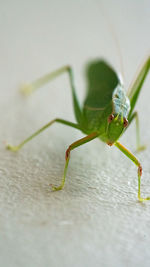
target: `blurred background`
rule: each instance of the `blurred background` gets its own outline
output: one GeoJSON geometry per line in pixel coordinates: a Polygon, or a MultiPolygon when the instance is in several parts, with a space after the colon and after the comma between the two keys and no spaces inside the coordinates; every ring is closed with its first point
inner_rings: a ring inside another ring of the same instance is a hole
{"type": "MultiPolygon", "coordinates": [[[[150,49],[150,2],[146,0],[141,1],[135,0],[130,1],[116,0],[103,1],[99,0],[55,1],[50,0],[10,1],[0,1],[0,126],[0,260],[0,265],[8,267],[25,266],[58,266],[68,267],[73,266],[149,266],[150,262],[149,248],[150,242],[150,203],[137,203],[137,168],[115,148],[111,148],[96,140],[74,151],[71,158],[66,181],[66,185],[63,191],[52,193],[48,184],[59,184],[62,176],[65,161],[64,157],[65,151],[69,144],[83,136],[79,131],[60,125],[55,125],[37,137],[16,154],[5,150],[5,141],[16,145],[26,137],[51,120],[58,117],[74,122],[71,96],[67,74],[64,75],[37,91],[29,97],[23,97],[19,91],[20,84],[33,80],[63,65],[70,64],[74,71],[76,89],[81,104],[85,95],[86,83],[84,75],[84,67],[89,60],[97,58],[104,58],[120,73],[123,68],[124,83],[127,90],[142,62],[149,55],[150,49]]],[[[150,194],[150,148],[149,144],[150,128],[149,119],[150,109],[149,100],[150,95],[149,90],[150,78],[148,75],[136,107],[139,112],[142,144],[148,145],[146,150],[137,155],[143,165],[142,192],[143,196],[150,194]]],[[[135,152],[136,143],[135,134],[135,124],[133,124],[121,139],[122,143],[135,152]]]]}

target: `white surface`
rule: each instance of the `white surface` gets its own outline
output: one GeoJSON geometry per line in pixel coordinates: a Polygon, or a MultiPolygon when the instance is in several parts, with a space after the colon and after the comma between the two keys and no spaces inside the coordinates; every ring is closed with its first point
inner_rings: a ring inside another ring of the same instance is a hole
{"type": "MultiPolygon", "coordinates": [[[[36,138],[22,149],[19,153],[15,154],[5,150],[3,141],[7,140],[13,144],[17,144],[30,134],[55,117],[60,117],[74,121],[72,109],[69,85],[66,76],[60,78],[34,94],[29,98],[23,98],[17,91],[19,83],[23,81],[29,81],[65,64],[70,64],[74,67],[76,85],[79,98],[83,99],[85,85],[83,77],[84,64],[91,58],[101,57],[105,58],[119,70],[119,60],[116,45],[113,40],[105,14],[109,17],[114,28],[120,45],[123,57],[126,88],[130,83],[140,63],[149,52],[150,37],[149,33],[150,19],[149,13],[150,7],[149,1],[108,1],[104,4],[99,1],[10,1],[6,0],[0,2],[0,68],[1,75],[0,84],[0,122],[1,126],[0,137],[0,266],[10,267],[43,267],[106,266],[150,266],[150,202],[140,204],[137,200],[137,168],[115,148],[109,148],[97,140],[83,146],[72,153],[67,175],[66,186],[62,192],[50,193],[49,183],[59,184],[63,171],[65,150],[70,143],[83,136],[79,131],[57,124],[36,138]]],[[[136,156],[141,160],[144,170],[142,180],[142,195],[147,196],[150,192],[150,138],[149,106],[150,92],[149,88],[150,80],[149,76],[144,85],[137,108],[140,112],[142,142],[148,144],[147,150],[136,156]]],[[[122,138],[123,144],[135,152],[135,129],[133,124],[122,138]]]]}

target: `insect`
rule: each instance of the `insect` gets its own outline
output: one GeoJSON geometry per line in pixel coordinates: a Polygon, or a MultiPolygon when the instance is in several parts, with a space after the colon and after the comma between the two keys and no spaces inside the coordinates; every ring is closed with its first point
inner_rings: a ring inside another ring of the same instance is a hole
{"type": "Polygon", "coordinates": [[[141,164],[135,156],[125,147],[118,141],[121,135],[123,134],[134,119],[136,120],[136,127],[137,149],[139,151],[145,148],[140,145],[138,113],[134,109],[137,100],[143,84],[150,67],[150,57],[148,57],[144,63],[130,89],[128,94],[125,93],[124,86],[121,80],[115,71],[108,63],[101,59],[95,60],[89,63],[86,68],[87,88],[87,94],[82,107],[79,104],[75,89],[72,67],[68,66],[65,66],[40,78],[24,88],[24,92],[30,93],[55,78],[64,73],[68,73],[72,94],[74,111],[76,120],[76,124],[63,119],[57,118],[51,121],[27,138],[17,146],[7,145],[7,148],[13,151],[17,151],[28,142],[36,136],[56,122],[62,124],[75,128],[83,132],[86,136],[71,144],[67,149],[65,155],[66,161],[62,180],[60,186],[52,186],[52,190],[60,190],[64,187],[71,151],[80,146],[97,138],[104,142],[110,146],[114,145],[130,159],[138,167],[138,197],[139,201],[150,200],[150,197],[142,198],[140,188],[141,184],[142,168],[141,164]]]}

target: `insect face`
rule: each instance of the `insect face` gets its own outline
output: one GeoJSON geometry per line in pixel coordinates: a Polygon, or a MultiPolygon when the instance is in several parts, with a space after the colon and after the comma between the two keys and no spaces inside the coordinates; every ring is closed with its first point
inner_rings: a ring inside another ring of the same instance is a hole
{"type": "Polygon", "coordinates": [[[107,139],[108,137],[107,143],[111,143],[112,144],[116,141],[117,141],[120,136],[123,132],[125,128],[128,124],[128,120],[122,116],[118,115],[120,114],[113,115],[115,114],[111,114],[108,118],[108,122],[107,135],[107,139]]]}

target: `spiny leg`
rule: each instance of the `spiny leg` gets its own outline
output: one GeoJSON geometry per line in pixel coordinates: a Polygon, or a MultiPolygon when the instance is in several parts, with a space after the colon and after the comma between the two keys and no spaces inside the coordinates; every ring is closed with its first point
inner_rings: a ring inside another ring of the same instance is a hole
{"type": "Polygon", "coordinates": [[[140,144],[140,133],[139,124],[139,120],[138,113],[136,112],[134,112],[131,116],[129,120],[129,123],[130,125],[134,118],[136,121],[136,136],[137,150],[138,152],[143,150],[146,149],[146,146],[143,145],[142,147],[140,144]]]}
{"type": "Polygon", "coordinates": [[[26,94],[30,94],[31,93],[37,89],[41,87],[54,79],[58,77],[64,73],[68,73],[69,77],[69,80],[72,92],[73,102],[75,115],[78,122],[81,122],[81,111],[80,107],[76,93],[75,88],[73,76],[73,72],[71,67],[67,65],[45,75],[36,80],[29,84],[27,84],[22,87],[22,92],[26,94]]]}
{"type": "Polygon", "coordinates": [[[129,96],[131,106],[130,113],[129,112],[128,120],[130,120],[130,118],[132,115],[133,110],[137,101],[138,97],[144,82],[150,69],[150,56],[148,56],[139,72],[135,80],[132,84],[130,88],[128,94],[128,98],[129,96]]]}
{"type": "Polygon", "coordinates": [[[52,125],[52,124],[56,122],[59,123],[75,128],[81,130],[80,126],[77,124],[61,119],[57,118],[53,120],[48,123],[41,128],[30,136],[21,142],[18,146],[13,146],[8,144],[7,143],[6,148],[12,151],[17,151],[23,147],[21,146],[23,146],[28,142],[34,138],[36,136],[52,125]]]}
{"type": "Polygon", "coordinates": [[[78,140],[70,145],[66,151],[65,157],[66,161],[64,171],[62,180],[60,186],[56,187],[58,186],[53,186],[52,184],[52,189],[55,191],[61,190],[64,187],[66,175],[69,161],[70,157],[70,154],[71,150],[75,149],[75,148],[80,146],[96,138],[97,136],[98,138],[98,134],[94,132],[94,133],[91,134],[83,138],[78,140]]]}
{"type": "Polygon", "coordinates": [[[143,202],[142,201],[150,200],[150,197],[142,198],[141,195],[141,181],[142,171],[142,167],[140,163],[136,157],[126,148],[120,143],[117,141],[115,144],[116,147],[118,147],[118,149],[122,152],[130,159],[131,159],[138,168],[138,197],[139,201],[143,202]]]}

